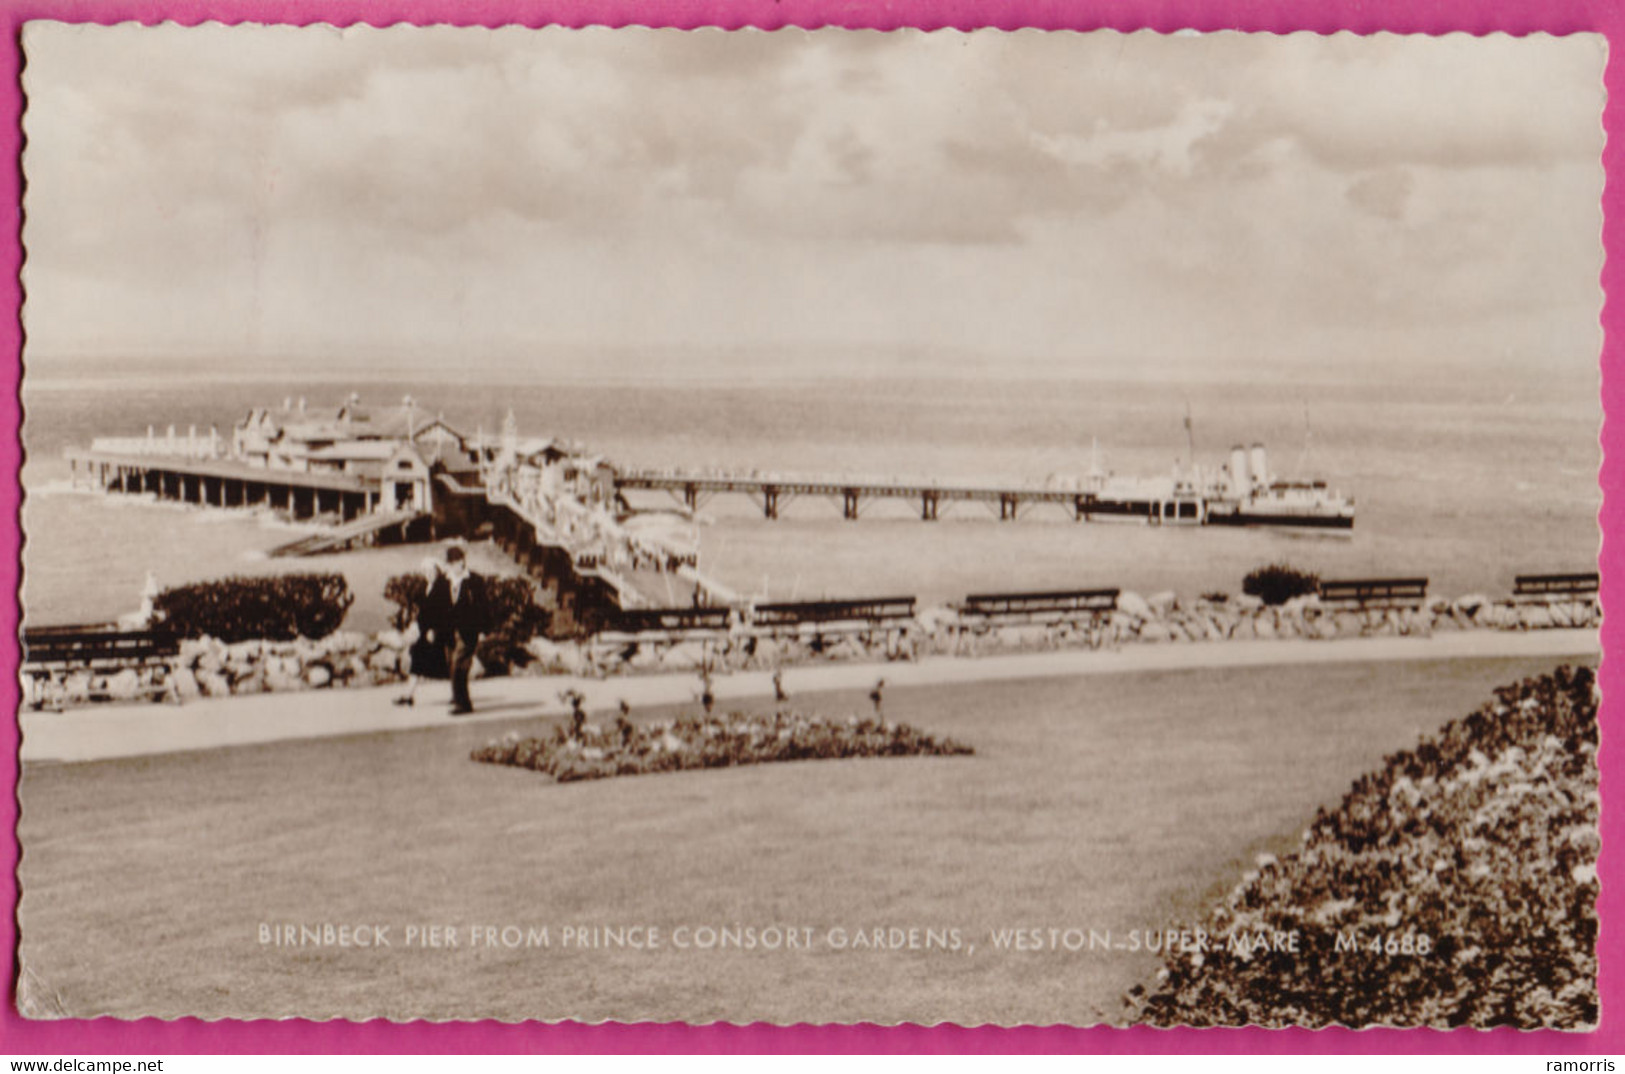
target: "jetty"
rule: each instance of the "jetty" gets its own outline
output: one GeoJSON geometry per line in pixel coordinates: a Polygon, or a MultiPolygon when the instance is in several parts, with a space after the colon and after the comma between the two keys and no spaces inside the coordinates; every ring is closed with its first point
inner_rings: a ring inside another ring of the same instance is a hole
{"type": "Polygon", "coordinates": [[[819,496],[840,502],[844,519],[858,521],[866,504],[879,499],[899,499],[917,502],[921,520],[937,521],[944,504],[957,502],[984,504],[1001,520],[1010,522],[1024,517],[1032,506],[1047,504],[1060,506],[1075,519],[1084,520],[1107,515],[1136,517],[1158,525],[1163,522],[1200,521],[1198,500],[1176,494],[1171,485],[1166,496],[1151,492],[1125,499],[1104,499],[1095,492],[1016,485],[976,484],[942,484],[911,481],[856,480],[837,477],[788,477],[741,474],[628,469],[616,473],[617,490],[661,490],[672,494],[689,511],[699,510],[712,496],[723,493],[747,495],[759,504],[765,519],[778,520],[781,509],[797,497],[819,496]]]}
{"type": "Polygon", "coordinates": [[[1190,460],[1185,469],[1161,478],[1132,478],[1103,473],[1094,459],[1087,476],[1037,485],[1030,483],[747,473],[720,470],[618,469],[613,477],[617,492],[652,490],[667,492],[691,514],[717,494],[743,495],[755,501],[765,519],[776,520],[787,505],[799,497],[820,497],[839,503],[845,520],[858,521],[866,505],[878,500],[905,500],[916,504],[921,521],[939,521],[947,504],[980,504],[1001,521],[1018,521],[1042,506],[1055,506],[1075,521],[1130,521],[1152,526],[1255,525],[1350,531],[1354,523],[1354,502],[1319,481],[1286,481],[1273,474],[1263,444],[1250,446],[1235,445],[1225,466],[1215,470],[1203,469],[1190,460]]]}
{"type": "Polygon", "coordinates": [[[1262,444],[1234,447],[1226,465],[1210,472],[1193,463],[1162,478],[1127,478],[1101,472],[1097,457],[1081,478],[1034,483],[626,467],[564,440],[521,436],[511,411],[498,434],[460,432],[407,397],[396,407],[368,408],[353,394],[336,408],[309,407],[303,399],[251,410],[225,435],[211,428],[96,439],[89,448],[67,451],[75,484],[212,508],[260,508],[331,526],[273,549],[273,556],[319,555],[361,546],[459,535],[493,540],[555,594],[589,631],[666,624],[709,624],[743,620],[765,615],[806,623],[848,612],[865,621],[879,615],[866,601],[861,609],[759,604],[701,571],[695,513],[715,495],[749,496],[771,521],[797,498],[821,497],[839,505],[843,518],[856,522],[878,500],[908,500],[924,522],[938,521],[952,504],[970,504],[1010,523],[1051,507],[1077,522],[1120,520],[1152,526],[1265,525],[1350,529],[1354,503],[1319,482],[1286,482],[1272,473],[1262,444]],[[676,503],[676,511],[634,511],[627,497],[632,492],[666,492],[676,503]]]}

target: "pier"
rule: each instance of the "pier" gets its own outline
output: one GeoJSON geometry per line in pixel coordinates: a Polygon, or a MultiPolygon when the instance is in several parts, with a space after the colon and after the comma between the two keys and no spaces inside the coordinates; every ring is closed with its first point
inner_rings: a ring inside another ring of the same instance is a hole
{"type": "Polygon", "coordinates": [[[840,503],[844,519],[858,521],[866,504],[883,498],[916,502],[922,521],[938,521],[945,503],[979,503],[1002,522],[1027,518],[1032,508],[1044,505],[1058,506],[1073,520],[1124,519],[1153,524],[1200,525],[1207,521],[1206,501],[1194,492],[1186,493],[1169,480],[1166,489],[1148,487],[1137,492],[1106,493],[1102,491],[994,484],[948,484],[900,480],[853,479],[628,469],[616,472],[616,490],[664,490],[692,513],[717,494],[744,494],[760,505],[764,519],[777,520],[785,506],[798,497],[821,497],[840,503]]]}
{"type": "MultiPolygon", "coordinates": [[[[851,522],[880,500],[909,502],[923,522],[937,522],[954,504],[969,504],[1006,523],[1049,512],[1078,522],[1116,520],[1151,526],[1270,525],[1352,528],[1354,504],[1319,482],[1282,482],[1271,473],[1263,446],[1234,447],[1227,467],[1216,472],[1192,465],[1162,477],[1131,478],[1106,475],[1092,459],[1088,474],[1067,481],[1023,482],[621,467],[602,456],[554,438],[521,438],[511,411],[497,436],[463,434],[406,398],[398,408],[368,408],[353,394],[337,408],[315,408],[286,399],[280,409],[254,408],[230,434],[147,430],[147,437],[98,438],[88,450],[68,450],[74,484],[207,507],[271,509],[297,521],[324,519],[334,528],[284,544],[273,555],[315,555],[368,544],[450,535],[491,538],[559,598],[559,605],[587,629],[659,621],[685,629],[721,621],[714,609],[732,609],[742,623],[764,615],[798,623],[823,619],[831,607],[761,605],[701,571],[695,512],[716,495],[745,496],[773,521],[796,499],[823,498],[851,522]],[[684,511],[641,515],[626,502],[630,491],[665,492],[684,511]]],[[[838,609],[863,624],[885,620],[890,613],[862,602],[838,609]]]]}

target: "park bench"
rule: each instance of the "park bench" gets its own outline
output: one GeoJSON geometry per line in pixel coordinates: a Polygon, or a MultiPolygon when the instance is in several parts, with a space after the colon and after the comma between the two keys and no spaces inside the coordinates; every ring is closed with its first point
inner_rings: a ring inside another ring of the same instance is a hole
{"type": "Polygon", "coordinates": [[[617,631],[630,634],[661,632],[710,631],[724,631],[729,628],[732,608],[724,607],[681,607],[626,609],[618,610],[612,618],[613,628],[617,631]]]}
{"type": "Polygon", "coordinates": [[[23,662],[25,666],[58,665],[89,668],[116,668],[165,661],[179,653],[179,639],[168,633],[144,630],[123,630],[110,626],[29,627],[23,631],[23,662]]]}
{"type": "Polygon", "coordinates": [[[1326,581],[1319,582],[1319,595],[1322,602],[1331,604],[1356,605],[1363,607],[1419,607],[1426,599],[1428,578],[1363,579],[1326,581]]]}
{"type": "Polygon", "coordinates": [[[916,599],[912,596],[851,600],[834,600],[756,604],[752,610],[751,622],[756,626],[770,628],[799,626],[806,624],[861,623],[870,626],[893,624],[914,619],[916,599]]]}
{"type": "Polygon", "coordinates": [[[1109,612],[1116,608],[1120,589],[1101,589],[983,594],[971,594],[955,607],[962,617],[986,619],[1025,619],[1029,620],[1062,618],[1081,612],[1109,612]]]}
{"type": "Polygon", "coordinates": [[[57,671],[83,670],[103,673],[167,662],[179,653],[179,638],[166,632],[143,630],[123,630],[111,625],[36,627],[24,629],[22,637],[24,674],[30,681],[30,703],[37,708],[43,703],[43,687],[57,671]]]}
{"type": "Polygon", "coordinates": [[[1579,572],[1575,573],[1515,575],[1514,600],[1539,600],[1562,599],[1569,600],[1594,599],[1598,593],[1600,580],[1598,572],[1579,572]]]}

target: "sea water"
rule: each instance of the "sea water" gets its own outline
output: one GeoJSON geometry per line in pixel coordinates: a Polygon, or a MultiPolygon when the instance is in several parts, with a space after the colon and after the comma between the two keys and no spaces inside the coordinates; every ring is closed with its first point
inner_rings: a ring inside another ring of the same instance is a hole
{"type": "MultiPolygon", "coordinates": [[[[1599,407],[1594,373],[1418,379],[1410,383],[1163,381],[834,377],[794,382],[536,383],[520,375],[396,380],[380,370],[366,375],[240,379],[156,375],[38,379],[24,383],[24,603],[30,623],[98,621],[134,609],[148,571],[163,584],[287,566],[263,556],[299,531],[263,512],[204,509],[73,490],[62,450],[104,436],[229,431],[251,406],[334,406],[355,390],[372,406],[396,406],[409,394],[421,410],[465,431],[496,432],[511,409],[523,434],[561,436],[629,465],[1030,483],[1082,477],[1097,458],[1102,469],[1126,475],[1163,475],[1184,464],[1193,439],[1197,463],[1220,466],[1234,443],[1264,442],[1279,477],[1322,478],[1358,502],[1352,535],[1074,522],[1060,506],[1031,506],[1019,522],[1000,522],[984,504],[946,505],[940,522],[922,522],[910,501],[873,501],[856,523],[842,520],[840,503],[809,497],[788,503],[772,523],[745,497],[717,496],[702,507],[701,568],[739,591],[783,599],[910,594],[930,603],[986,591],[1116,586],[1147,592],[1235,592],[1248,569],[1284,561],[1329,577],[1428,576],[1435,595],[1507,592],[1516,572],[1595,569],[1599,407]]],[[[672,505],[662,493],[637,497],[642,506],[672,505]]],[[[674,583],[671,602],[686,603],[691,593],[674,583]]]]}

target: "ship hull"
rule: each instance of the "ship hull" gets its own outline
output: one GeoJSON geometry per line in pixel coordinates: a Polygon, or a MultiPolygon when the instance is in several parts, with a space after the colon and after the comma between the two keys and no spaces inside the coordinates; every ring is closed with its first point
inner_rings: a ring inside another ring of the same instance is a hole
{"type": "Polygon", "coordinates": [[[1243,511],[1232,514],[1210,513],[1206,521],[1211,525],[1250,526],[1266,526],[1317,529],[1352,530],[1354,523],[1353,517],[1344,515],[1312,515],[1285,513],[1249,512],[1243,511]]]}

